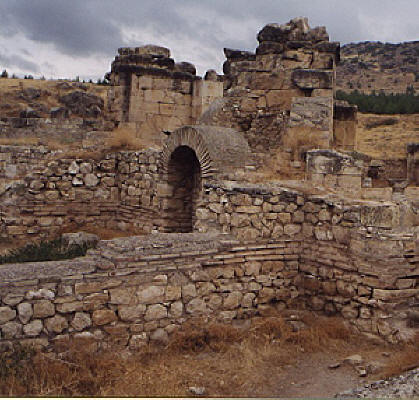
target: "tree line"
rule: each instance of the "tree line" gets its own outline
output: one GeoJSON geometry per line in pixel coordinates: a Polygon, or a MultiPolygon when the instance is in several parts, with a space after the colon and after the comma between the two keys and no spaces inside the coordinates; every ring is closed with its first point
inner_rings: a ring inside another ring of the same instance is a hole
{"type": "MultiPolygon", "coordinates": [[[[95,82],[91,79],[87,80],[89,81],[84,80],[80,80],[79,75],[78,77],[77,75],[75,79],[65,79],[69,81],[70,81],[86,83],[96,83],[96,84],[101,85],[109,85],[110,81],[108,80],[107,75],[102,79],[100,78],[95,82]]],[[[0,78],[9,78],[9,75],[9,74],[5,68],[0,74],[0,78]]],[[[31,75],[24,75],[23,79],[33,79],[35,78],[31,75]]],[[[10,78],[13,79],[19,79],[18,75],[13,74],[10,78]]],[[[40,77],[42,78],[38,78],[41,80],[45,80],[44,76],[40,77]]]]}
{"type": "Polygon", "coordinates": [[[364,113],[385,114],[410,114],[419,113],[419,95],[415,94],[414,88],[410,86],[407,88],[405,93],[387,94],[382,91],[377,93],[374,91],[370,94],[366,94],[356,90],[349,93],[339,90],[335,93],[338,100],[345,100],[353,105],[357,105],[359,111],[364,113]]]}

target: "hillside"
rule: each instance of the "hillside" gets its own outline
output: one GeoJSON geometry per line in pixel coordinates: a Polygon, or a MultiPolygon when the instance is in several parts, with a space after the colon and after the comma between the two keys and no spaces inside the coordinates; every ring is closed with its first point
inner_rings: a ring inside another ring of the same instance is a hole
{"type": "Polygon", "coordinates": [[[405,115],[387,115],[365,114],[359,113],[358,117],[356,149],[374,158],[387,159],[396,159],[406,157],[406,144],[413,142],[419,142],[419,114],[405,115]]]}
{"type": "Polygon", "coordinates": [[[52,109],[60,108],[67,116],[84,117],[98,117],[103,113],[107,92],[107,86],[103,86],[95,84],[58,80],[20,79],[0,78],[0,117],[41,117],[46,118],[50,117],[52,109]],[[24,115],[29,112],[33,115],[24,115]]]}
{"type": "Polygon", "coordinates": [[[356,89],[368,93],[383,90],[387,93],[401,93],[406,91],[407,87],[412,86],[418,94],[419,90],[419,41],[413,41],[396,44],[376,42],[370,42],[352,43],[342,46],[341,51],[341,61],[337,68],[337,88],[346,91],[350,91],[356,89]]]}

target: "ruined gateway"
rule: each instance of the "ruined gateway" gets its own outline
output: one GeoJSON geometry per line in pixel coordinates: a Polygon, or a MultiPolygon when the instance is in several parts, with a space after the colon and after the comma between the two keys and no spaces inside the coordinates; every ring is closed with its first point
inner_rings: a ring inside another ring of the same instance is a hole
{"type": "Polygon", "coordinates": [[[117,126],[129,126],[154,145],[144,150],[107,154],[102,160],[58,158],[47,150],[0,146],[1,172],[0,219],[2,238],[27,238],[32,240],[52,235],[66,225],[93,223],[102,227],[140,228],[151,235],[102,241],[84,257],[72,260],[0,266],[0,349],[8,349],[16,341],[63,350],[71,340],[97,348],[136,348],[151,340],[166,341],[169,335],[191,316],[207,317],[230,323],[262,315],[271,315],[287,308],[309,308],[328,315],[341,314],[358,332],[392,342],[408,339],[416,332],[419,299],[418,276],[418,145],[409,145],[402,177],[394,177],[386,166],[355,151],[356,108],[334,100],[335,67],[339,60],[339,43],[330,42],[325,27],[310,29],[306,18],[297,18],[284,25],[268,24],[258,34],[259,46],[254,53],[225,48],[224,76],[208,71],[203,79],[197,76],[194,65],[174,62],[168,49],[150,45],[137,48],[121,48],[111,67],[107,117],[117,126]],[[267,161],[280,151],[288,155],[287,169],[304,174],[304,181],[269,181],[260,173],[267,161]],[[307,131],[311,137],[304,159],[291,159],[283,143],[307,131]]]}

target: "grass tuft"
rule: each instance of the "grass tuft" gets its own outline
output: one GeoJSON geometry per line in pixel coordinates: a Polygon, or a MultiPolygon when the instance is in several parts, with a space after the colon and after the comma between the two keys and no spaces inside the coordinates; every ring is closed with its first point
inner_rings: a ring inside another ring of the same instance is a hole
{"type": "Polygon", "coordinates": [[[73,245],[68,248],[65,248],[61,238],[49,241],[42,241],[38,243],[32,243],[20,248],[9,250],[9,252],[0,256],[0,264],[13,263],[38,262],[41,261],[54,261],[74,258],[84,256],[88,250],[88,246],[84,244],[82,245],[73,245]]]}
{"type": "Polygon", "coordinates": [[[135,150],[139,150],[145,147],[143,142],[136,135],[135,131],[127,127],[120,127],[111,132],[111,133],[107,140],[106,139],[105,147],[111,151],[135,150]]]}

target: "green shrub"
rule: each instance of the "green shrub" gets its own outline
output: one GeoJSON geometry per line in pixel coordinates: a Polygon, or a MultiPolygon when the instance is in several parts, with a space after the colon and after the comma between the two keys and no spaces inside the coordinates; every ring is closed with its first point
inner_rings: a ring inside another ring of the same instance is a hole
{"type": "Polygon", "coordinates": [[[412,87],[408,87],[406,93],[396,94],[386,94],[382,91],[378,93],[365,94],[356,90],[349,93],[339,90],[336,93],[336,98],[340,100],[345,100],[354,105],[357,105],[359,111],[364,113],[385,114],[410,114],[419,113],[419,95],[416,95],[412,87]]]}
{"type": "Polygon", "coordinates": [[[64,246],[61,238],[53,240],[30,244],[23,247],[9,251],[9,253],[0,257],[0,264],[13,263],[35,262],[42,261],[54,261],[74,258],[84,256],[88,250],[88,246],[84,244],[82,245],[73,245],[69,247],[64,246]]]}

